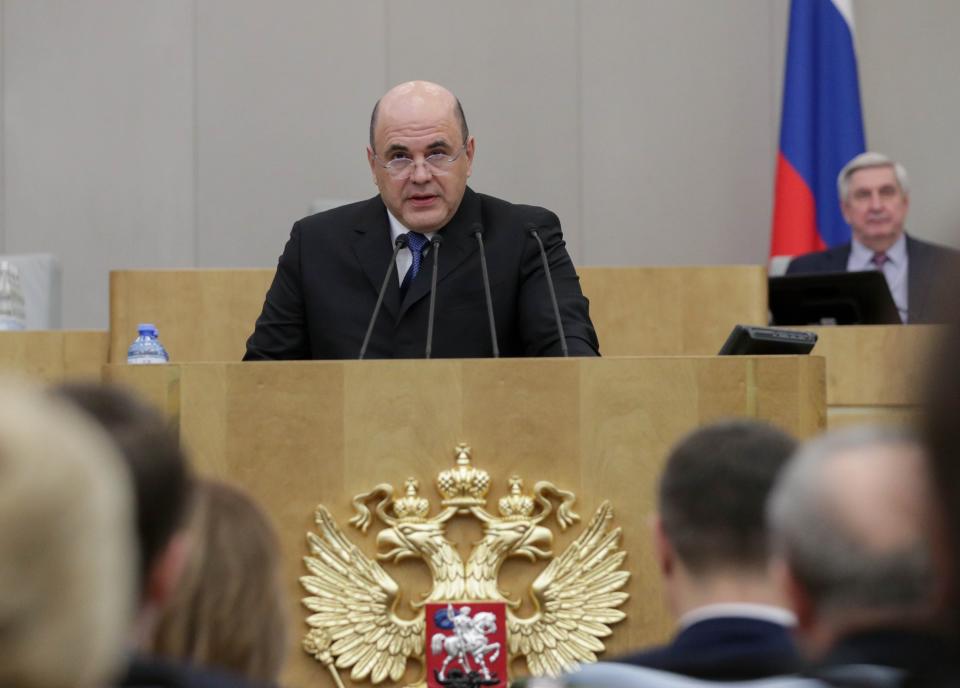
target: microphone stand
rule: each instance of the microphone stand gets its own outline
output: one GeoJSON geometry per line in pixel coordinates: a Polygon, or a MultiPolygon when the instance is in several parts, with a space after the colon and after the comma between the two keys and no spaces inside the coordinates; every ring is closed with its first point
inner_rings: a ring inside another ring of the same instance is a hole
{"type": "Polygon", "coordinates": [[[425,359],[431,359],[435,308],[438,273],[439,250],[443,241],[441,235],[437,234],[431,240],[431,246],[434,251],[429,308],[427,338],[425,352],[425,359]]]}
{"type": "Polygon", "coordinates": [[[559,334],[562,353],[564,357],[569,357],[569,353],[555,292],[555,288],[543,243],[539,235],[537,226],[529,222],[526,226],[528,234],[534,238],[538,245],[548,285],[549,293],[556,322],[557,329],[559,334]]]}
{"type": "Polygon", "coordinates": [[[382,305],[389,279],[396,266],[396,259],[398,254],[401,249],[407,246],[408,240],[407,234],[401,234],[395,241],[395,246],[378,294],[377,300],[363,340],[359,355],[357,360],[363,360],[371,337],[373,328],[382,305]]]}

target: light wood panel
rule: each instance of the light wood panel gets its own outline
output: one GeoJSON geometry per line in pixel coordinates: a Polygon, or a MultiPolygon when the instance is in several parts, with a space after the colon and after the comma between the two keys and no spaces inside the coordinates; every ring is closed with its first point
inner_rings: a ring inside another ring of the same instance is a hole
{"type": "MultiPolygon", "coordinates": [[[[329,685],[329,675],[298,648],[304,629],[299,576],[304,575],[305,535],[318,502],[328,506],[349,537],[371,556],[374,552],[374,532],[363,535],[347,525],[352,497],[386,481],[401,489],[405,477],[417,477],[436,514],[438,497],[432,485],[437,472],[453,465],[453,447],[462,440],[472,446],[475,465],[491,473],[490,505],[507,492],[507,478],[518,473],[528,489],[543,478],[578,494],[576,509],[586,522],[604,499],[611,500],[629,557],[628,617],[608,640],[609,655],[665,639],[673,624],[665,610],[647,533],[648,518],[653,511],[654,487],[666,450],[684,433],[708,421],[733,415],[765,418],[798,435],[810,436],[825,426],[825,363],[820,357],[634,358],[234,363],[203,363],[161,366],[105,366],[105,378],[139,388],[174,417],[200,471],[241,484],[265,506],[280,531],[291,605],[295,607],[286,686],[329,685]]],[[[504,588],[520,596],[544,564],[510,563],[501,576],[504,588]]],[[[422,565],[384,565],[408,591],[423,591],[430,585],[422,565]]],[[[482,533],[468,518],[457,518],[448,532],[465,556],[482,533]]],[[[560,553],[579,532],[582,524],[558,535],[554,551],[560,553]]]]}
{"type": "Polygon", "coordinates": [[[583,291],[590,301],[590,314],[597,331],[602,355],[713,355],[717,353],[735,324],[764,325],[767,321],[767,275],[763,266],[692,266],[688,267],[583,267],[578,270],[583,291]]]}
{"type": "Polygon", "coordinates": [[[79,378],[100,379],[102,366],[107,362],[108,334],[104,331],[66,330],[46,331],[0,332],[0,370],[34,376],[48,382],[79,378]]]}
{"type": "Polygon", "coordinates": [[[158,327],[160,338],[173,361],[239,361],[244,353],[246,340],[253,331],[255,321],[261,310],[265,294],[274,274],[274,269],[190,270],[145,270],[111,271],[110,279],[110,363],[125,362],[127,349],[137,334],[137,323],[152,322],[158,327]]]}
{"type": "MultiPolygon", "coordinates": [[[[761,324],[766,322],[766,273],[761,266],[706,266],[670,268],[580,268],[579,273],[604,355],[715,355],[735,323],[761,324]]],[[[135,270],[111,272],[110,284],[111,363],[123,362],[139,322],[154,322],[173,362],[240,360],[274,272],[270,269],[203,270],[135,270]]]]}
{"type": "Polygon", "coordinates": [[[923,387],[936,341],[942,329],[933,325],[892,325],[886,326],[803,327],[818,334],[818,342],[812,353],[826,358],[828,415],[830,427],[872,422],[882,424],[909,424],[917,419],[923,397],[923,387]]]}

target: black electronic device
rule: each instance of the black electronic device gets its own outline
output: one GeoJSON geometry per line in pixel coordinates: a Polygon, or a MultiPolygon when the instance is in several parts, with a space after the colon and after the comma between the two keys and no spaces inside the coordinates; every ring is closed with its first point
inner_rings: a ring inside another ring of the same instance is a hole
{"type": "Polygon", "coordinates": [[[814,332],[779,329],[775,328],[743,325],[737,324],[733,329],[720,350],[718,355],[802,355],[809,354],[817,342],[817,336],[814,332]]]}
{"type": "Polygon", "coordinates": [[[768,278],[769,307],[771,314],[772,324],[780,326],[872,324],[900,324],[901,320],[884,275],[878,270],[850,272],[801,274],[772,277],[768,278]]]}

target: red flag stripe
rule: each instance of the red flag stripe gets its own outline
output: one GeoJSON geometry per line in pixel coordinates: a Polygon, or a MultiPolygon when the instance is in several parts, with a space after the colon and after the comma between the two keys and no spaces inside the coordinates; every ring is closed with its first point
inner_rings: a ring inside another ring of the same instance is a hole
{"type": "Polygon", "coordinates": [[[826,246],[817,231],[815,199],[811,191],[801,176],[781,153],[777,158],[776,181],[775,185],[773,233],[771,251],[771,256],[792,256],[825,249],[826,246]]]}

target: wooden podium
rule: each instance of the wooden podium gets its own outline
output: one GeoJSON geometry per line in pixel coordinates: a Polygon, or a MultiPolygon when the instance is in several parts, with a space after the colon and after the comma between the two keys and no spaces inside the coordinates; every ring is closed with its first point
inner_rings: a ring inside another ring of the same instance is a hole
{"type": "MultiPolygon", "coordinates": [[[[440,507],[434,482],[439,471],[453,467],[454,446],[463,441],[472,448],[473,465],[490,473],[489,509],[508,492],[508,478],[518,474],[528,490],[544,479],[575,493],[581,522],[563,533],[552,523],[557,555],[578,535],[604,499],[611,503],[627,556],[629,601],[620,608],[628,615],[606,640],[608,656],[666,638],[672,626],[662,603],[658,574],[651,556],[648,520],[654,509],[654,486],[666,451],[681,435],[706,422],[729,416],[750,416],[768,420],[803,438],[820,431],[825,425],[824,360],[818,357],[642,357],[635,358],[246,363],[203,363],[155,366],[107,365],[104,378],[136,387],[174,418],[199,470],[245,487],[268,510],[280,534],[290,596],[291,648],[283,683],[290,686],[333,685],[329,672],[299,647],[306,630],[299,577],[305,574],[306,533],[314,528],[314,509],[322,502],[348,537],[370,556],[375,552],[375,526],[365,535],[349,525],[352,498],[386,481],[402,492],[405,478],[417,478],[434,514],[440,507]]],[[[383,564],[403,588],[404,614],[411,615],[405,602],[430,588],[430,578],[421,563],[383,564]]],[[[509,560],[502,570],[501,587],[525,599],[528,586],[547,563],[509,560]]],[[[456,517],[447,533],[465,555],[483,534],[477,522],[456,517]]],[[[406,681],[416,680],[420,666],[410,661],[406,681]]],[[[339,670],[349,686],[349,670],[339,670]]]]}

